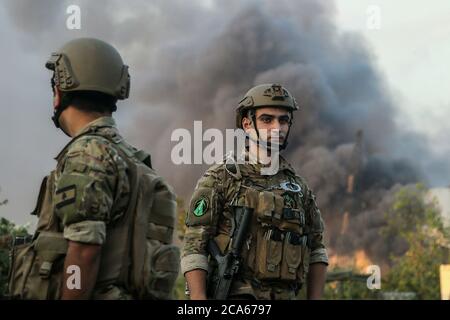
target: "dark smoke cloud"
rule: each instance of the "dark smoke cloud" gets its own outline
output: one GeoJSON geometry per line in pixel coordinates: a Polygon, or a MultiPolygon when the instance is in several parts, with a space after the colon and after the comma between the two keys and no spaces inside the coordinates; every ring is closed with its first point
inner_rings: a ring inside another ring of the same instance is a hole
{"type": "Polygon", "coordinates": [[[277,82],[286,86],[297,99],[302,109],[296,113],[287,157],[315,190],[327,224],[329,242],[339,253],[364,248],[376,259],[383,257],[388,249],[378,236],[378,231],[383,222],[382,214],[398,184],[405,184],[424,179],[420,167],[430,163],[426,144],[417,136],[396,127],[394,120],[398,115],[394,98],[387,87],[363,38],[357,34],[340,32],[335,25],[335,9],[331,2],[323,0],[281,1],[217,1],[209,5],[196,1],[49,1],[42,8],[42,2],[14,0],[5,4],[11,20],[22,40],[23,46],[41,54],[48,53],[69,39],[81,36],[98,37],[115,44],[130,67],[132,78],[131,99],[122,104],[118,116],[124,124],[125,135],[134,143],[151,151],[155,168],[172,183],[181,197],[189,197],[198,178],[207,167],[196,165],[174,166],[170,160],[170,135],[173,129],[182,127],[191,129],[195,120],[202,120],[204,128],[234,128],[234,106],[249,88],[260,83],[277,82]],[[79,4],[82,11],[82,31],[65,30],[65,8],[70,4],[79,4]],[[349,232],[340,236],[340,220],[344,211],[349,211],[352,217],[349,232]],[[363,147],[358,155],[354,151],[355,134],[363,128],[363,147]],[[355,192],[351,197],[345,193],[349,173],[355,174],[355,192]],[[355,156],[361,165],[354,168],[355,156]]]}

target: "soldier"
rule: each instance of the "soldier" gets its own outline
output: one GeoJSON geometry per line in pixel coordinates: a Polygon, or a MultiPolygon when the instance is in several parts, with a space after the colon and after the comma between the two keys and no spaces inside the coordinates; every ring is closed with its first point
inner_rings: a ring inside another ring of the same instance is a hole
{"type": "Polygon", "coordinates": [[[285,148],[292,121],[293,111],[299,110],[295,100],[285,88],[276,84],[263,84],[250,89],[239,103],[236,112],[236,126],[243,129],[249,138],[248,148],[246,152],[246,159],[257,159],[252,163],[239,164],[227,162],[210,167],[198,182],[192,197],[186,220],[187,229],[182,254],[181,269],[186,279],[191,299],[202,299],[220,296],[232,299],[294,299],[305,280],[307,283],[307,299],[318,299],[322,296],[328,262],[327,252],[323,242],[323,222],[313,194],[302,177],[298,176],[293,168],[278,153],[274,156],[271,152],[277,144],[280,150],[285,148]],[[218,275],[220,268],[215,259],[211,259],[211,240],[216,246],[222,255],[230,252],[240,236],[236,236],[236,229],[244,223],[238,221],[237,214],[243,208],[253,212],[240,252],[241,263],[238,272],[234,275],[230,290],[225,296],[213,291],[218,281],[222,281],[218,275]],[[262,174],[262,169],[267,167],[269,158],[278,160],[279,166],[277,171],[271,175],[262,174]]]}
{"type": "Polygon", "coordinates": [[[175,196],[171,189],[151,168],[150,156],[126,143],[116,128],[112,114],[116,109],[116,101],[128,98],[130,83],[128,68],[115,48],[99,39],[81,38],[68,42],[57,52],[52,54],[45,66],[53,72],[52,80],[54,114],[52,119],[57,127],[72,138],[56,158],[58,166],[42,183],[37,206],[33,213],[38,216],[39,220],[32,242],[13,246],[9,293],[12,298],[33,299],[108,299],[168,298],[178,273],[179,251],[171,244],[175,217],[175,196]]]}

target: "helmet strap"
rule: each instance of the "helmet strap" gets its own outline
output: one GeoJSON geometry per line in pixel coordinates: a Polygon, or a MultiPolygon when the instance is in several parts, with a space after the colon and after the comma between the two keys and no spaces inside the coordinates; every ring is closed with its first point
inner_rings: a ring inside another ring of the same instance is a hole
{"type": "MultiPolygon", "coordinates": [[[[70,135],[61,127],[59,119],[63,111],[70,105],[70,101],[69,97],[66,96],[68,95],[61,95],[61,99],[59,105],[55,107],[53,115],[51,118],[56,128],[58,128],[62,130],[66,135],[70,137],[70,135]]],[[[54,82],[52,78],[52,89],[54,92],[54,85],[53,87],[54,82]]],[[[55,91],[54,94],[56,94],[55,91]]]]}
{"type": "Polygon", "coordinates": [[[250,135],[248,135],[248,138],[254,142],[259,146],[261,144],[260,139],[259,131],[258,131],[256,123],[256,113],[254,109],[252,109],[248,111],[247,115],[251,120],[253,127],[255,130],[257,136],[256,140],[252,139],[250,135]]]}
{"type": "Polygon", "coordinates": [[[293,113],[294,112],[290,111],[290,117],[289,126],[284,142],[280,147],[280,151],[283,150],[285,150],[288,144],[288,139],[291,128],[293,121],[293,113]]]}

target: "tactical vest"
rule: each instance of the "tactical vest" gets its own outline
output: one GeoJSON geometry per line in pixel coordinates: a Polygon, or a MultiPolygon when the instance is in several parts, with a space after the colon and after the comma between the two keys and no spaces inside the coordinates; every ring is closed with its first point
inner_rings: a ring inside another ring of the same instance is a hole
{"type": "MultiPolygon", "coordinates": [[[[228,181],[224,185],[231,197],[226,197],[225,210],[232,213],[231,217],[233,222],[235,207],[247,207],[253,209],[252,223],[242,253],[243,265],[241,277],[252,281],[253,285],[262,284],[282,284],[295,290],[299,289],[304,281],[305,275],[308,270],[310,250],[308,246],[308,226],[309,218],[305,210],[305,185],[299,177],[293,174],[286,174],[286,180],[282,181],[276,185],[265,185],[261,183],[254,183],[254,178],[245,175],[238,176],[225,167],[224,181],[228,181]]],[[[226,252],[231,240],[230,236],[219,232],[215,239],[222,251],[226,252]]]]}
{"type": "MultiPolygon", "coordinates": [[[[148,155],[141,151],[135,152],[125,145],[120,136],[115,134],[107,135],[99,133],[94,129],[83,134],[105,138],[111,141],[128,165],[131,192],[128,208],[122,217],[111,225],[107,225],[105,242],[102,246],[101,261],[95,288],[100,288],[111,284],[120,287],[137,299],[165,299],[169,298],[179,271],[179,249],[172,242],[176,213],[176,199],[171,187],[162,180],[151,167],[148,155]]],[[[38,226],[31,242],[13,246],[11,253],[11,265],[9,279],[9,294],[11,298],[28,299],[60,299],[64,268],[64,260],[67,250],[67,241],[63,236],[61,224],[54,212],[54,202],[52,198],[55,193],[55,170],[42,181],[36,208],[32,213],[38,216],[38,226]]]]}

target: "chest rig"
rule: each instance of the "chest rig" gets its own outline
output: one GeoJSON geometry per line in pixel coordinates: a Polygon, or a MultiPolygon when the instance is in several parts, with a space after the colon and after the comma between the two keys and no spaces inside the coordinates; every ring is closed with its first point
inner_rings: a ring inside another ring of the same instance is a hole
{"type": "MultiPolygon", "coordinates": [[[[263,176],[251,170],[249,166],[242,167],[226,165],[224,181],[229,181],[228,192],[225,198],[225,207],[227,211],[232,213],[232,226],[234,217],[233,213],[238,208],[247,207],[253,211],[252,221],[242,253],[243,262],[242,277],[259,282],[279,282],[299,285],[303,283],[308,264],[309,250],[308,245],[308,226],[309,220],[306,204],[306,185],[290,170],[283,170],[272,176],[263,176]]],[[[233,235],[234,226],[229,234],[233,235]]]]}

